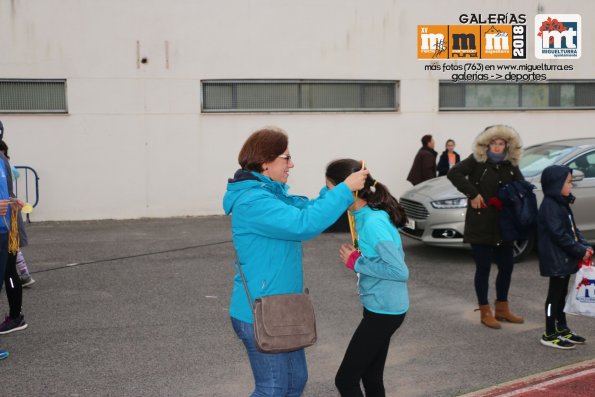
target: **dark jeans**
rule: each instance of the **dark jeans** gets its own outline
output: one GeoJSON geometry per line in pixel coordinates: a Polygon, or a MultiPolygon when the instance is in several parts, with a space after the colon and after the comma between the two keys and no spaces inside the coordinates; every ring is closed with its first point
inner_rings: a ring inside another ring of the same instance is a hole
{"type": "Polygon", "coordinates": [[[548,292],[545,304],[546,326],[546,334],[550,335],[556,332],[556,328],[560,330],[567,327],[567,320],[564,312],[565,300],[568,290],[570,275],[565,276],[550,277],[548,292]]]}
{"type": "Polygon", "coordinates": [[[397,315],[378,314],[364,309],[363,317],[351,340],[336,376],[335,383],[342,397],[349,396],[363,397],[360,385],[360,379],[363,383],[367,397],[385,397],[385,391],[383,381],[383,373],[391,337],[400,326],[405,318],[405,314],[397,315]]]}
{"type": "Polygon", "coordinates": [[[496,280],[496,296],[498,301],[508,301],[508,293],[510,286],[514,262],[513,261],[513,249],[512,245],[505,245],[493,246],[487,245],[471,244],[472,253],[476,266],[476,270],[474,283],[479,305],[484,305],[488,304],[489,277],[492,262],[496,263],[498,268],[498,272],[496,280]]]}

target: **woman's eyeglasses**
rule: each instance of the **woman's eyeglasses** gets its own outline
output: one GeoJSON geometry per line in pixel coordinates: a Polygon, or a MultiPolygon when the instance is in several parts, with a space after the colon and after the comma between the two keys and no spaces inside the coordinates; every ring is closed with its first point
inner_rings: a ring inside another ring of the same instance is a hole
{"type": "Polygon", "coordinates": [[[292,156],[288,154],[286,155],[282,155],[276,156],[283,159],[285,159],[288,163],[292,158],[292,156]]]}

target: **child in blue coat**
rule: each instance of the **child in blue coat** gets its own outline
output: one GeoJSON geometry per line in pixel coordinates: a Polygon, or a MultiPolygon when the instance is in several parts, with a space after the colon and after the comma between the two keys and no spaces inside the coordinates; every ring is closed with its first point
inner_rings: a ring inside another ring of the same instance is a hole
{"type": "Polygon", "coordinates": [[[564,310],[565,300],[568,290],[570,275],[578,272],[578,264],[581,259],[589,260],[593,254],[593,250],[577,227],[574,218],[570,205],[576,198],[571,194],[572,186],[572,171],[568,166],[553,165],[544,169],[541,179],[544,198],[540,206],[538,218],[538,243],[540,274],[549,278],[549,287],[545,305],[546,328],[545,332],[540,339],[540,343],[546,346],[561,349],[573,349],[575,345],[585,343],[585,338],[575,334],[568,327],[564,310]]]}
{"type": "MultiPolygon", "coordinates": [[[[383,373],[391,337],[402,323],[409,307],[407,283],[409,272],[405,262],[402,244],[397,228],[406,223],[406,216],[403,209],[385,186],[375,180],[369,173],[362,189],[358,191],[354,203],[348,208],[354,218],[359,251],[349,244],[344,244],[340,249],[340,256],[347,268],[357,273],[360,300],[363,306],[363,317],[350,342],[335,379],[335,383],[342,396],[363,396],[360,386],[360,379],[368,396],[385,396],[383,373]]],[[[327,186],[330,190],[355,171],[361,170],[363,164],[353,159],[342,159],[330,163],[326,170],[327,186]]]]}

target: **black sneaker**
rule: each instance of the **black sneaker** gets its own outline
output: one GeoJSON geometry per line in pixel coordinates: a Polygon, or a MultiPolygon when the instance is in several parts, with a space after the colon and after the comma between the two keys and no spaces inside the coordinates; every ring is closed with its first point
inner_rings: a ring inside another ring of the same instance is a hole
{"type": "Polygon", "coordinates": [[[544,333],[540,339],[540,343],[546,346],[555,348],[568,350],[569,349],[574,349],[575,345],[567,340],[560,337],[555,333],[549,336],[544,333]]]}
{"type": "Polygon", "coordinates": [[[566,328],[557,332],[559,337],[568,341],[574,344],[583,344],[587,341],[586,340],[585,338],[575,334],[568,328],[566,328]]]}
{"type": "Polygon", "coordinates": [[[4,321],[0,325],[0,334],[7,334],[12,332],[21,330],[25,329],[29,325],[25,322],[23,314],[18,317],[19,318],[14,319],[9,316],[6,316],[4,321]]]}

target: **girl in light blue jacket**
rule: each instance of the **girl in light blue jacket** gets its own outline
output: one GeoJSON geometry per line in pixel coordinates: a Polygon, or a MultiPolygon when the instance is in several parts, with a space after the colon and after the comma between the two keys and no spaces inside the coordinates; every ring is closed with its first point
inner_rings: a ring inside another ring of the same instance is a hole
{"type": "MultiPolygon", "coordinates": [[[[312,239],[333,224],[354,201],[353,192],[363,188],[367,171],[359,171],[347,177],[330,192],[324,187],[320,197],[310,200],[305,197],[289,195],[287,183],[289,172],[294,166],[288,147],[288,137],[282,129],[269,127],[255,132],[245,142],[239,154],[238,160],[241,167],[229,181],[223,203],[225,213],[232,216],[232,238],[247,284],[251,299],[274,294],[299,293],[303,291],[302,256],[302,241],[312,239]]],[[[257,351],[254,339],[252,311],[240,275],[236,272],[229,310],[233,329],[245,345],[255,381],[255,390],[251,396],[299,397],[307,381],[307,368],[303,349],[287,353],[265,353],[257,351]]]]}
{"type": "MultiPolygon", "coordinates": [[[[357,197],[349,209],[354,218],[358,249],[349,244],[343,244],[340,250],[340,256],[347,268],[357,273],[359,295],[363,308],[363,317],[351,340],[336,376],[335,383],[342,396],[363,396],[360,386],[362,380],[367,396],[385,396],[383,373],[391,337],[402,323],[409,306],[407,283],[409,274],[404,258],[403,248],[397,228],[404,225],[406,221],[405,212],[386,187],[368,175],[363,188],[358,192],[357,197]]],[[[328,164],[326,175],[328,188],[333,190],[351,173],[362,169],[362,163],[351,159],[341,159],[328,164]]]]}

